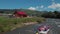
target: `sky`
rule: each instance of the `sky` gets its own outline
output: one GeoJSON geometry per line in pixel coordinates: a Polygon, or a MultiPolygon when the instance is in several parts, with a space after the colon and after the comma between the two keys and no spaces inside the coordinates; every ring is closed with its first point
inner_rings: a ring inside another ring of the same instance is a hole
{"type": "Polygon", "coordinates": [[[47,11],[45,10],[49,11],[53,11],[56,10],[60,11],[60,0],[0,0],[0,9],[21,9],[21,8],[25,9],[34,10],[47,11]]]}

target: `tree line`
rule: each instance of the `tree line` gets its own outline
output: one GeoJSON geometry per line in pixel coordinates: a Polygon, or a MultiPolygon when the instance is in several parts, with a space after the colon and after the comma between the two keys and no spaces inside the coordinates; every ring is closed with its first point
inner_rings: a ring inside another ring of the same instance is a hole
{"type": "Polygon", "coordinates": [[[27,15],[40,17],[51,18],[60,18],[60,12],[58,11],[48,11],[50,12],[46,11],[35,11],[37,10],[34,11],[26,9],[0,9],[0,13],[12,14],[17,10],[18,11],[23,11],[27,13],[27,15]]]}
{"type": "Polygon", "coordinates": [[[60,12],[58,11],[53,11],[55,12],[50,11],[46,13],[44,13],[40,16],[47,18],[60,18],[60,12]]]}

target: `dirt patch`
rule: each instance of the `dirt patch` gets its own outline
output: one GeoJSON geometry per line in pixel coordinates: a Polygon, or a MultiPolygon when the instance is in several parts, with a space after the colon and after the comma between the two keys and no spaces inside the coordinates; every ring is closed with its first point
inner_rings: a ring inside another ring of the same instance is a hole
{"type": "Polygon", "coordinates": [[[22,23],[25,25],[37,24],[37,22],[30,22],[28,23],[22,23]]]}
{"type": "Polygon", "coordinates": [[[28,22],[30,23],[26,23],[18,24],[14,27],[11,29],[11,31],[17,28],[20,28],[24,26],[30,25],[37,24],[37,22],[28,22]]]}

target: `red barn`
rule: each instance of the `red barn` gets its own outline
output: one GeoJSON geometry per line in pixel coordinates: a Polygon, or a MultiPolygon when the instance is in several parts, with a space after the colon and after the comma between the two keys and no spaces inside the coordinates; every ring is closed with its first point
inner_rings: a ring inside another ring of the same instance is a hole
{"type": "Polygon", "coordinates": [[[17,11],[13,14],[17,17],[27,17],[27,14],[23,11],[17,11]]]}

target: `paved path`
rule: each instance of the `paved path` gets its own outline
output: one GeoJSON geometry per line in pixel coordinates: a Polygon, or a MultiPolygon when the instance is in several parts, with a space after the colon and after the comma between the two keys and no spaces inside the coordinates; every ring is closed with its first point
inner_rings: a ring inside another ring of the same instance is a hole
{"type": "Polygon", "coordinates": [[[42,24],[46,24],[51,26],[51,28],[49,32],[49,34],[60,34],[60,26],[58,27],[59,24],[57,23],[60,23],[60,19],[46,19],[46,22],[39,24],[32,25],[26,26],[22,28],[18,28],[12,31],[4,33],[5,34],[35,34],[35,32],[34,28],[35,28],[41,25],[42,24]]]}

